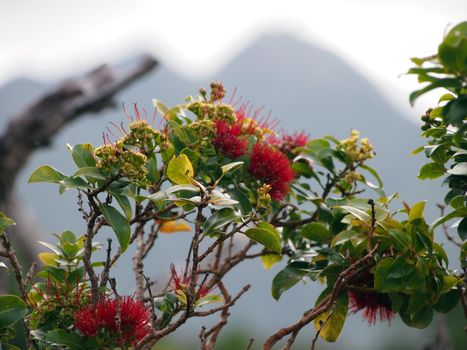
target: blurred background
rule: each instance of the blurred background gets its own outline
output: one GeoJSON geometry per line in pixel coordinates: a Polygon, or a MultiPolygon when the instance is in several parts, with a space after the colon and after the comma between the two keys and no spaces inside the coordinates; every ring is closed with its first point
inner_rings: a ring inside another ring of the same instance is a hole
{"type": "MultiPolygon", "coordinates": [[[[410,152],[421,145],[419,116],[436,104],[438,92],[420,99],[414,108],[409,107],[408,94],[419,86],[414,78],[403,75],[411,65],[409,57],[432,55],[449,27],[465,19],[467,4],[466,0],[411,0],[373,1],[369,0],[283,1],[156,1],[86,0],[76,1],[44,0],[40,1],[0,0],[0,135],[4,131],[8,121],[23,110],[33,101],[65,79],[77,77],[103,64],[122,67],[132,63],[141,53],[148,53],[159,61],[159,66],[116,95],[116,107],[78,119],[61,130],[50,146],[34,153],[16,180],[17,196],[25,207],[25,216],[37,233],[26,238],[31,241],[50,239],[50,233],[70,230],[82,234],[85,227],[76,208],[76,195],[71,191],[60,196],[52,185],[26,185],[29,174],[39,165],[48,164],[70,173],[74,167],[66,149],[66,143],[101,143],[101,133],[112,121],[118,123],[126,119],[119,105],[135,103],[151,111],[151,98],[160,99],[169,105],[178,103],[213,80],[221,80],[230,94],[237,88],[237,95],[257,106],[263,106],[281,121],[279,127],[288,131],[303,130],[315,138],[330,134],[342,139],[355,127],[376,146],[377,156],[372,165],[381,173],[387,193],[399,192],[401,198],[409,203],[428,200],[428,216],[430,220],[439,214],[435,204],[443,199],[439,182],[423,182],[417,179],[418,170],[424,162],[423,156],[411,156],[410,152]]],[[[245,349],[249,338],[255,337],[256,348],[277,329],[297,319],[305,309],[311,307],[322,288],[318,285],[300,285],[285,293],[278,303],[270,295],[271,280],[281,268],[281,263],[265,273],[259,261],[248,261],[231,273],[226,282],[234,292],[249,282],[254,285],[233,310],[229,326],[222,334],[218,349],[245,349]]],[[[397,318],[390,324],[378,324],[370,329],[358,314],[350,317],[337,344],[321,344],[319,349],[422,349],[434,336],[433,327],[421,331],[408,328],[397,318]]],[[[163,236],[146,263],[147,274],[157,280],[166,280],[169,263],[181,264],[187,247],[186,232],[163,236]]],[[[196,349],[200,327],[208,320],[201,320],[187,325],[157,349],[196,349]]],[[[129,258],[121,261],[117,269],[122,293],[132,294],[132,263],[129,258]]],[[[465,349],[461,310],[457,310],[447,316],[452,336],[457,339],[456,348],[465,349]]],[[[309,343],[315,332],[310,326],[301,336],[296,347],[309,343]]],[[[446,242],[455,269],[457,250],[446,242]]],[[[5,272],[1,271],[0,279],[5,279],[5,272]]]]}

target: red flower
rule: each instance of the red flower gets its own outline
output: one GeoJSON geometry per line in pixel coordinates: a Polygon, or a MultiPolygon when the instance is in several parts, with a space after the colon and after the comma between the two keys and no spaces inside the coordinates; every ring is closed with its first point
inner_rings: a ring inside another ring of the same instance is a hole
{"type": "Polygon", "coordinates": [[[271,186],[270,196],[275,200],[282,200],[289,191],[290,187],[290,182],[294,179],[295,175],[292,169],[288,158],[282,152],[266,144],[258,143],[254,145],[251,155],[248,171],[252,176],[271,186]]]}
{"type": "Polygon", "coordinates": [[[104,299],[100,301],[95,305],[90,305],[85,308],[78,311],[75,315],[74,327],[87,336],[95,336],[102,329],[117,343],[121,342],[117,328],[116,318],[118,308],[120,308],[120,325],[123,341],[127,344],[135,344],[150,332],[150,313],[143,303],[129,296],[125,296],[119,300],[104,299]]]}
{"type": "Polygon", "coordinates": [[[374,325],[379,314],[380,320],[390,322],[394,315],[394,313],[391,307],[391,302],[389,296],[386,294],[374,292],[361,292],[351,290],[353,291],[348,291],[349,301],[349,306],[353,314],[363,309],[363,318],[366,319],[369,325],[374,325]]]}
{"type": "Polygon", "coordinates": [[[243,103],[240,107],[236,112],[236,118],[239,124],[243,126],[246,133],[250,135],[255,135],[259,129],[263,135],[265,133],[269,133],[278,125],[278,120],[274,119],[271,120],[270,117],[271,113],[265,115],[261,115],[264,108],[256,108],[252,113],[253,107],[250,103],[243,103]]]}
{"type": "Polygon", "coordinates": [[[242,130],[242,123],[237,122],[230,126],[226,121],[222,120],[218,120],[216,123],[216,136],[213,141],[214,146],[218,147],[222,153],[233,159],[237,158],[245,154],[247,150],[248,143],[246,138],[242,138],[240,137],[242,130]]]}
{"type": "Polygon", "coordinates": [[[309,137],[305,133],[301,132],[297,132],[293,134],[289,134],[285,133],[280,138],[274,135],[270,136],[266,141],[268,143],[275,146],[282,152],[289,156],[289,158],[293,158],[296,154],[294,154],[294,150],[299,147],[303,147],[307,144],[309,137]]]}

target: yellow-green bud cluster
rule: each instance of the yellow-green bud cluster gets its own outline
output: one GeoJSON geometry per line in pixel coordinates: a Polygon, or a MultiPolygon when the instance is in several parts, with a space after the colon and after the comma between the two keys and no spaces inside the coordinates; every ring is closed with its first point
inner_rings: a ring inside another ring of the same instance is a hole
{"type": "Polygon", "coordinates": [[[96,166],[105,172],[114,175],[120,174],[139,184],[144,184],[146,181],[147,169],[145,165],[147,161],[147,157],[140,152],[133,150],[124,148],[121,140],[114,145],[104,145],[97,148],[95,152],[98,159],[96,166]]]}
{"type": "Polygon", "coordinates": [[[354,171],[350,171],[345,175],[344,179],[347,183],[352,184],[361,179],[361,175],[358,172],[354,171]]]}
{"type": "Polygon", "coordinates": [[[257,189],[258,199],[257,203],[257,207],[260,208],[269,209],[271,200],[271,197],[269,193],[271,190],[271,185],[265,184],[264,184],[259,188],[257,189]]]}
{"type": "Polygon", "coordinates": [[[123,140],[124,144],[132,146],[139,148],[142,153],[148,154],[154,151],[155,147],[161,143],[163,139],[163,135],[160,131],[156,130],[145,120],[140,120],[138,121],[134,121],[129,124],[129,132],[123,136],[123,140]]]}
{"type": "Polygon", "coordinates": [[[344,152],[351,158],[353,162],[362,162],[366,160],[374,157],[374,149],[372,145],[367,138],[360,139],[360,147],[359,144],[359,132],[355,130],[352,130],[350,137],[342,141],[341,142],[341,146],[344,152]]]}
{"type": "Polygon", "coordinates": [[[235,111],[233,107],[228,104],[222,104],[214,105],[213,103],[202,101],[195,101],[190,103],[186,108],[196,115],[198,119],[203,120],[201,119],[220,120],[225,120],[231,123],[235,120],[235,111]]]}

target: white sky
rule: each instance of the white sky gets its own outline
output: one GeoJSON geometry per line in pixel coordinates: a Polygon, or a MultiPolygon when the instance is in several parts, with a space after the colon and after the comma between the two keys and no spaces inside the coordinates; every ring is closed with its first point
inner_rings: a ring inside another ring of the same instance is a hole
{"type": "Polygon", "coordinates": [[[418,86],[414,78],[398,77],[410,67],[409,57],[429,55],[434,52],[447,27],[467,18],[467,0],[306,0],[270,1],[255,0],[212,1],[98,0],[0,0],[0,87],[12,79],[23,76],[39,79],[61,78],[90,68],[103,62],[118,62],[142,50],[151,52],[172,70],[189,77],[197,77],[216,72],[246,46],[266,32],[273,31],[287,32],[335,53],[345,60],[375,84],[396,108],[415,117],[436,101],[433,95],[418,101],[415,111],[409,111],[408,94],[418,86]]]}

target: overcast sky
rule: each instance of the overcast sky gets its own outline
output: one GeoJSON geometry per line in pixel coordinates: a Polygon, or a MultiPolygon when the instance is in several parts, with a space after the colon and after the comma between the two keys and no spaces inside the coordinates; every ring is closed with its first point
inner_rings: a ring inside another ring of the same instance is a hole
{"type": "Polygon", "coordinates": [[[72,1],[54,0],[27,1],[21,0],[0,0],[0,87],[12,79],[25,76],[43,80],[50,78],[57,79],[86,70],[102,62],[117,62],[141,51],[150,51],[172,70],[189,77],[195,77],[214,74],[247,45],[265,33],[273,31],[290,33],[337,54],[373,82],[396,108],[414,116],[434,102],[434,95],[418,102],[415,113],[408,110],[407,95],[417,86],[414,79],[399,76],[411,65],[407,57],[432,54],[449,26],[466,19],[467,0],[392,0],[260,1],[248,0],[223,1],[87,0],[72,1]]]}

